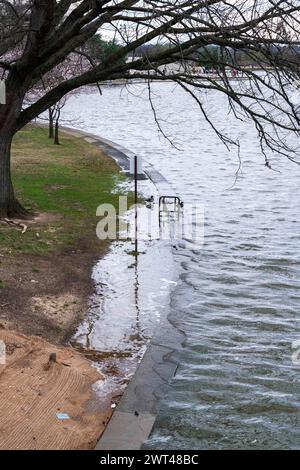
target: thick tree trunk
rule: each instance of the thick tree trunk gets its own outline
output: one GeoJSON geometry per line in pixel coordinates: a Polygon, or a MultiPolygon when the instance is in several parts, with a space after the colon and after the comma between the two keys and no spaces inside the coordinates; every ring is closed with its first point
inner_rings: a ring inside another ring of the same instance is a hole
{"type": "Polygon", "coordinates": [[[52,139],[54,138],[54,121],[53,112],[52,108],[49,108],[48,113],[49,111],[49,138],[52,139]]]}
{"type": "Polygon", "coordinates": [[[0,217],[16,217],[23,218],[28,217],[28,212],[20,205],[15,196],[11,176],[11,148],[12,140],[17,128],[17,120],[20,114],[22,106],[23,98],[25,94],[25,81],[17,74],[11,73],[6,81],[6,105],[0,105],[0,217]]]}
{"type": "Polygon", "coordinates": [[[10,157],[11,145],[14,132],[1,132],[0,128],[0,217],[15,217],[24,218],[28,216],[28,212],[20,205],[15,196],[11,179],[10,157]]]}

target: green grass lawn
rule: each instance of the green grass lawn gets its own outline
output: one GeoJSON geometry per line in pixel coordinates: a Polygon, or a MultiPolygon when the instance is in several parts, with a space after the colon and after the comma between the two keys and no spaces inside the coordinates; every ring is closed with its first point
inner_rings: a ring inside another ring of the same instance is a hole
{"type": "Polygon", "coordinates": [[[28,223],[28,231],[22,235],[20,230],[3,223],[0,224],[0,252],[13,255],[17,253],[42,253],[59,250],[70,247],[79,242],[90,243],[94,245],[103,243],[96,239],[96,227],[97,223],[96,210],[101,203],[110,203],[118,207],[118,198],[120,194],[125,194],[116,185],[125,180],[115,162],[104,154],[96,147],[81,139],[61,132],[61,145],[56,147],[48,137],[46,129],[32,126],[28,126],[17,134],[13,142],[12,161],[14,187],[21,203],[27,208],[36,213],[46,215],[44,222],[28,223]],[[47,218],[47,214],[52,216],[47,218]]]}

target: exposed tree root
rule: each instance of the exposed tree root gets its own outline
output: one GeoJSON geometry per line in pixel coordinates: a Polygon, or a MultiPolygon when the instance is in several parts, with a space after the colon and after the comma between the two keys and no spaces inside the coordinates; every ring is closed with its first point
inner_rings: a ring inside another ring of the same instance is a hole
{"type": "Polygon", "coordinates": [[[2,218],[0,221],[2,221],[10,225],[17,226],[21,228],[22,230],[22,234],[23,234],[27,231],[28,227],[28,226],[23,223],[19,222],[6,218],[2,218]]]}

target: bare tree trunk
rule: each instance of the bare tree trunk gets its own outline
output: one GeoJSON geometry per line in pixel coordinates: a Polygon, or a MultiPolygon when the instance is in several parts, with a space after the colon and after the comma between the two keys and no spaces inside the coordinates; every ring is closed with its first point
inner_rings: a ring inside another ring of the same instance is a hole
{"type": "Polygon", "coordinates": [[[22,88],[22,79],[18,77],[18,75],[11,74],[7,79],[6,100],[6,105],[0,105],[0,217],[14,217],[25,218],[28,214],[28,213],[17,200],[15,196],[11,176],[11,144],[17,128],[17,120],[21,111],[22,103],[25,92],[22,88]]]}
{"type": "Polygon", "coordinates": [[[59,120],[57,119],[55,123],[54,140],[54,144],[56,145],[60,145],[59,138],[59,120]]]}
{"type": "Polygon", "coordinates": [[[18,217],[23,218],[29,215],[28,214],[27,211],[20,205],[15,196],[11,179],[10,156],[12,137],[13,139],[13,132],[9,132],[2,133],[0,128],[0,217],[18,217]]]}
{"type": "Polygon", "coordinates": [[[53,109],[50,107],[48,111],[49,115],[49,139],[53,139],[54,137],[54,118],[53,113],[54,115],[53,109]]]}
{"type": "Polygon", "coordinates": [[[59,138],[59,121],[61,112],[59,106],[60,105],[57,105],[56,114],[55,118],[56,118],[55,124],[54,135],[54,144],[56,145],[60,145],[59,138]]]}

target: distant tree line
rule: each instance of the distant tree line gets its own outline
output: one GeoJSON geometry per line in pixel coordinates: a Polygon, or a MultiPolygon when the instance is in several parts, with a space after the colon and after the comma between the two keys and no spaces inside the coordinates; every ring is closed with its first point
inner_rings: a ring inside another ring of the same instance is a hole
{"type": "MultiPolygon", "coordinates": [[[[90,59],[94,60],[96,64],[104,60],[111,54],[117,53],[122,47],[117,41],[113,40],[106,40],[102,38],[101,34],[96,34],[88,39],[88,40],[82,49],[87,54],[90,59]]],[[[125,62],[125,60],[122,56],[119,63],[121,64],[125,62]]]]}

